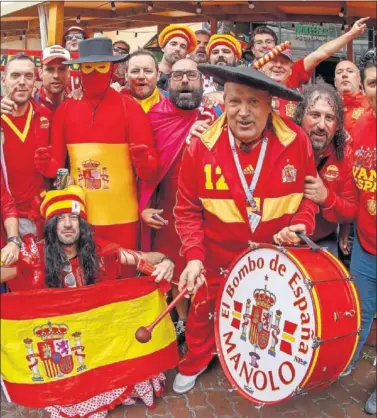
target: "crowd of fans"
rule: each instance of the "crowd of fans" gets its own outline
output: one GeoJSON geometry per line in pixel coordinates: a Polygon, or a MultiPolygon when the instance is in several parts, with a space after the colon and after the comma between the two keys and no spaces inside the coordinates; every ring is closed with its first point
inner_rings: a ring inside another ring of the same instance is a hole
{"type": "MultiPolygon", "coordinates": [[[[135,267],[142,272],[152,272],[157,281],[179,279],[179,289],[186,285],[195,298],[190,305],[187,299],[178,304],[175,321],[178,342],[188,346],[173,387],[178,394],[193,389],[197,377],[204,372],[216,349],[210,317],[222,278],[219,271],[227,268],[247,246],[249,241],[293,245],[301,243],[296,232],[303,233],[344,261],[355,278],[361,301],[363,326],[357,351],[343,377],[352,372],[373,321],[376,301],[376,49],[369,50],[357,64],[344,59],[336,65],[334,86],[312,77],[315,68],[364,32],[368,17],[355,22],[347,32],[295,62],[288,48],[266,63],[259,71],[252,68],[254,62],[276,47],[278,40],[274,31],[265,26],[257,27],[251,35],[249,50],[243,52],[240,42],[230,34],[210,34],[203,30],[195,32],[185,25],[169,25],[159,35],[159,43],[164,55],[159,63],[150,51],[141,49],[131,52],[127,42],[98,38],[89,39],[81,27],[71,27],[65,32],[63,44],[48,47],[43,52],[40,73],[41,87],[35,90],[36,70],[33,60],[24,52],[9,59],[4,72],[5,94],[1,101],[1,257],[3,292],[22,291],[40,288],[80,287],[100,281],[135,275],[135,267]]],[[[376,391],[366,403],[367,412],[376,413],[376,391]]],[[[83,416],[103,417],[107,411],[96,412],[95,408],[83,416]]],[[[52,417],[64,412],[64,407],[54,406],[52,417]]],[[[162,378],[155,375],[152,386],[159,386],[162,378]]],[[[179,291],[173,286],[173,297],[179,291]]]]}

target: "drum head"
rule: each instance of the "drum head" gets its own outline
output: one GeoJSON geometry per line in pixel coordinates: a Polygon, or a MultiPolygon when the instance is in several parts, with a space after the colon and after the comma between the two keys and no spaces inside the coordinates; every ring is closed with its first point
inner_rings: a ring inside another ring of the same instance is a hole
{"type": "Polygon", "coordinates": [[[271,404],[280,402],[294,395],[305,385],[313,370],[317,350],[313,349],[313,337],[317,335],[317,320],[315,314],[319,311],[314,293],[305,284],[304,269],[288,250],[286,254],[268,245],[247,252],[236,261],[218,295],[215,326],[216,343],[222,367],[228,379],[243,397],[256,404],[271,404]]]}

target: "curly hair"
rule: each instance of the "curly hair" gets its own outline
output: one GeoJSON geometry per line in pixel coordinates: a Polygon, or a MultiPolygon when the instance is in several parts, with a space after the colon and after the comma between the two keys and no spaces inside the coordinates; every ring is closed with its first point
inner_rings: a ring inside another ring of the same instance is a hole
{"type": "MultiPolygon", "coordinates": [[[[58,238],[57,231],[58,216],[54,216],[44,224],[44,229],[45,251],[44,250],[45,272],[45,278],[47,286],[51,288],[59,288],[63,287],[61,279],[61,274],[63,266],[67,259],[64,253],[62,245],[58,238]]],[[[80,234],[77,243],[77,252],[79,260],[79,264],[83,272],[85,285],[87,285],[95,283],[99,265],[99,261],[96,252],[96,246],[93,238],[93,234],[89,225],[81,216],[79,219],[80,234]]]]}
{"type": "Polygon", "coordinates": [[[305,86],[303,92],[304,100],[298,103],[293,119],[299,126],[302,126],[303,120],[308,107],[312,105],[320,98],[326,97],[335,109],[336,123],[337,128],[333,140],[337,160],[343,160],[344,156],[344,151],[346,139],[348,135],[344,128],[344,111],[343,102],[340,96],[334,87],[326,82],[321,78],[317,78],[316,83],[305,86]]]}

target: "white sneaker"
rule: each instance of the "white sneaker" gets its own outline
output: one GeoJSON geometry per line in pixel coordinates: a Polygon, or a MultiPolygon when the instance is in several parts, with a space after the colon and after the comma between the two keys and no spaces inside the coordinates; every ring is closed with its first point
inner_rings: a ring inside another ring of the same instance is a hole
{"type": "Polygon", "coordinates": [[[183,394],[189,391],[194,388],[196,381],[196,379],[208,368],[206,367],[205,367],[195,375],[189,376],[183,375],[179,373],[176,376],[173,385],[173,391],[178,394],[183,394]]]}

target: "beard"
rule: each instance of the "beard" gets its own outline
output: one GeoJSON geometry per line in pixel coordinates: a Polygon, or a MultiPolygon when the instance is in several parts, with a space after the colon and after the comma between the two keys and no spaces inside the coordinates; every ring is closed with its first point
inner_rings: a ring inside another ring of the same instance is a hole
{"type": "Polygon", "coordinates": [[[328,133],[322,130],[314,130],[316,131],[311,131],[309,136],[312,144],[313,150],[317,151],[321,151],[325,150],[328,146],[330,141],[329,142],[329,137],[328,133]],[[318,138],[317,134],[321,134],[323,135],[321,139],[318,138]]]}
{"type": "Polygon", "coordinates": [[[203,91],[203,87],[201,86],[197,88],[185,88],[181,87],[181,88],[175,90],[169,89],[169,97],[172,103],[178,108],[184,110],[191,110],[199,107],[202,101],[203,91]]]}
{"type": "Polygon", "coordinates": [[[165,59],[168,64],[172,65],[174,64],[181,59],[180,55],[177,53],[173,53],[165,56],[165,59]]]}
{"type": "Polygon", "coordinates": [[[206,54],[205,50],[199,50],[193,55],[193,59],[197,64],[207,63],[208,59],[207,55],[206,54]]]}
{"type": "MultiPolygon", "coordinates": [[[[72,235],[68,236],[63,235],[65,234],[59,233],[58,234],[58,239],[60,243],[64,246],[70,246],[74,244],[78,241],[80,232],[78,230],[75,234],[73,230],[72,233],[72,235]]],[[[69,231],[64,231],[67,232],[69,231]]]]}

